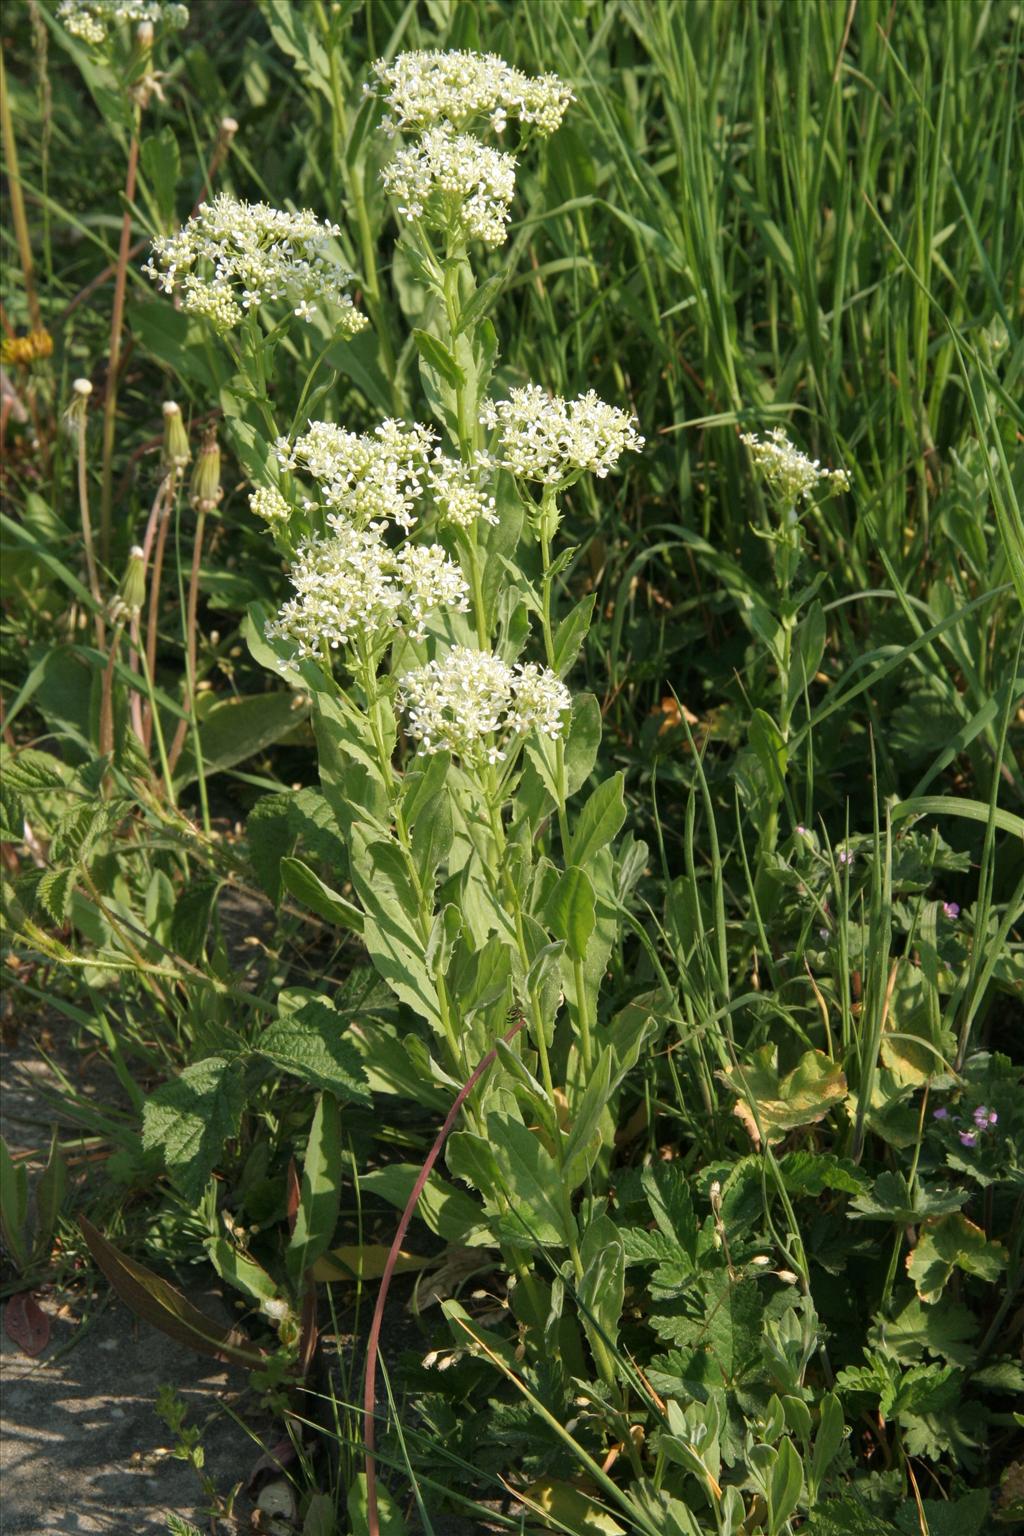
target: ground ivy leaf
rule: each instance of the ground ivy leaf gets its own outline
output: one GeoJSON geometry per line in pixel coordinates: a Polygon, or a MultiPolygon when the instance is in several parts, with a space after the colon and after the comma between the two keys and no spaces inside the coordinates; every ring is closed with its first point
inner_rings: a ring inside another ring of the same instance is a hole
{"type": "Polygon", "coordinates": [[[227,1139],[238,1134],[244,1101],[243,1070],[240,1060],[214,1056],[204,1059],[184,1069],[176,1079],[163,1085],[150,1097],[143,1110],[142,1147],[160,1149],[169,1174],[188,1200],[198,1202],[227,1139]]]}
{"type": "Polygon", "coordinates": [[[917,1245],[907,1258],[907,1269],[921,1300],[929,1304],[938,1300],[954,1269],[958,1268],[993,1283],[1007,1263],[1007,1251],[1000,1242],[988,1240],[981,1229],[958,1213],[926,1221],[921,1228],[917,1245]]]}

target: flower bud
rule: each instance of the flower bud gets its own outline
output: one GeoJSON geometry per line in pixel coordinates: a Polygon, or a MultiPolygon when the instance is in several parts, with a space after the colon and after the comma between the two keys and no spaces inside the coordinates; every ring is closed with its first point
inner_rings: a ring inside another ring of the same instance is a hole
{"type": "Polygon", "coordinates": [[[239,126],[237,120],[230,116],[226,116],[221,119],[219,126],[220,137],[225,147],[230,144],[237,132],[239,126]]]}
{"type": "Polygon", "coordinates": [[[163,405],[164,428],[162,454],[162,463],[166,473],[180,474],[191,459],[191,450],[179,406],[173,401],[166,401],[163,405]]]}
{"type": "Polygon", "coordinates": [[[214,510],[224,496],[220,482],[221,468],[220,451],[215,428],[211,428],[206,435],[193,471],[190,489],[190,503],[200,514],[214,510]]]}
{"type": "Polygon", "coordinates": [[[71,437],[75,438],[84,427],[89,398],[94,387],[87,378],[78,378],[73,382],[71,399],[63,417],[63,424],[71,437]]]}
{"type": "Polygon", "coordinates": [[[135,544],[130,550],[128,563],[118,594],[110,604],[110,616],[113,622],[127,621],[137,618],[142,608],[145,598],[145,561],[143,549],[135,544]]]}

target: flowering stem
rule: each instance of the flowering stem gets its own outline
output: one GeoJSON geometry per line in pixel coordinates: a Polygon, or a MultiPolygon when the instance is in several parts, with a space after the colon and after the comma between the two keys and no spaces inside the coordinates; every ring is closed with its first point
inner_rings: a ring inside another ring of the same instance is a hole
{"type": "Polygon", "coordinates": [[[133,123],[124,194],[126,204],[122,224],[114,291],[108,361],[107,385],[104,403],[102,450],[100,543],[103,561],[109,561],[112,526],[113,459],[119,374],[125,298],[132,225],[132,207],[134,202],[139,154],[139,136],[141,109],[137,103],[133,110],[133,123]]]}
{"type": "Polygon", "coordinates": [[[172,774],[180,758],[190,723],[192,728],[204,831],[209,835],[210,829],[209,810],[202,762],[200,736],[196,710],[197,639],[197,616],[201,554],[205,525],[205,510],[198,506],[186,614],[186,695],[184,701],[185,717],[179,721],[172,743],[168,760],[172,774]]]}
{"type": "Polygon", "coordinates": [[[95,555],[89,505],[86,442],[86,415],[82,408],[77,420],[77,457],[78,491],[83,540],[90,592],[96,606],[94,621],[97,650],[105,650],[105,626],[103,616],[103,601],[95,555]]]}
{"type": "MultiPolygon", "coordinates": [[[[172,502],[171,488],[169,486],[158,513],[158,520],[155,527],[155,545],[148,597],[147,628],[145,660],[147,677],[152,691],[152,685],[155,674],[159,616],[159,601],[162,573],[172,502]]],[[[148,751],[151,740],[154,722],[159,729],[159,724],[156,720],[156,709],[152,699],[144,721],[144,743],[148,751]]],[[[144,543],[144,551],[148,557],[148,548],[144,543]]]]}

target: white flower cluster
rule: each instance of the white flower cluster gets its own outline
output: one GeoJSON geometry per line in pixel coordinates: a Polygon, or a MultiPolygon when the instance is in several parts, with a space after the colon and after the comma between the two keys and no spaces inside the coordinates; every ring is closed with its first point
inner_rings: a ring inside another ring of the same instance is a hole
{"type": "Polygon", "coordinates": [[[777,427],[769,432],[767,439],[761,439],[755,434],[741,434],[741,441],[750,448],[753,460],[783,501],[795,506],[798,500],[810,501],[815,488],[821,483],[833,491],[849,490],[851,481],[847,471],[823,469],[818,460],[812,460],[795,447],[788,439],[784,430],[777,427]]]}
{"type": "Polygon", "coordinates": [[[424,638],[426,615],[442,605],[460,613],[468,610],[468,588],[461,572],[439,545],[389,547],[376,531],[339,522],[332,538],[307,540],[300,548],[290,578],[297,595],[282,606],[267,635],[292,641],[299,657],[321,656],[325,645],[333,650],[359,639],[375,645],[386,630],[404,626],[415,640],[424,638]]]}
{"type": "Polygon", "coordinates": [[[249,504],[252,512],[271,526],[286,524],[291,515],[292,508],[278,488],[268,485],[256,487],[249,497],[249,504]]]}
{"type": "Polygon", "coordinates": [[[600,400],[592,390],[572,401],[550,396],[537,384],[511,389],[508,400],[485,403],[480,420],[488,429],[497,430],[499,451],[491,461],[522,479],[549,485],[565,485],[586,470],[604,479],[625,451],[639,451],[645,446],[634,416],[600,400]]]}
{"type": "Polygon", "coordinates": [[[154,241],[150,260],[142,269],[168,293],[180,288],[185,309],[207,316],[221,331],[235,327],[249,309],[266,301],[287,299],[301,319],[312,320],[317,303],[340,308],[339,329],[351,336],[368,324],[345,290],[354,278],[331,254],[327,242],[341,233],[337,225],[319,222],[310,211],[291,213],[263,204],[248,204],[221,193],[201,206],[176,235],[154,241]]]}
{"type": "Polygon", "coordinates": [[[120,23],[135,23],[146,22],[179,30],[189,22],[188,6],[178,3],[166,3],[162,0],[61,0],[57,10],[57,18],[71,35],[93,46],[100,46],[106,41],[111,26],[120,23]]]}
{"type": "Polygon", "coordinates": [[[333,510],[327,522],[336,527],[339,514],[346,522],[378,529],[391,522],[408,533],[417,521],[421,501],[429,495],[443,523],[466,528],[478,517],[495,522],[494,499],[478,487],[475,468],[446,457],[436,445],[436,432],[427,426],[386,419],[368,434],[356,434],[332,423],[312,422],[307,432],[290,444],[284,437],[276,443],[278,461],[283,471],[305,471],[317,483],[323,503],[333,510]]]}
{"type": "Polygon", "coordinates": [[[573,96],[571,89],[554,74],[530,77],[496,55],[457,50],[443,51],[420,50],[403,53],[391,62],[379,58],[373,67],[383,97],[397,117],[397,127],[423,130],[442,122],[461,128],[476,117],[487,116],[495,132],[502,132],[510,116],[546,136],[557,129],[573,96]]]}
{"type": "Polygon", "coordinates": [[[484,145],[472,135],[455,133],[446,123],[428,129],[417,143],[402,148],[380,174],[387,191],[399,200],[398,213],[408,222],[419,220],[444,231],[459,222],[467,236],[494,247],[505,241],[515,187],[516,158],[484,145]]]}
{"type": "Polygon", "coordinates": [[[549,670],[532,663],[510,666],[495,654],[455,645],[443,656],[401,678],[401,699],[408,716],[410,734],[419,741],[423,753],[451,752],[469,766],[504,761],[515,738],[535,729],[553,739],[562,734],[572,698],[564,684],[549,670]]]}

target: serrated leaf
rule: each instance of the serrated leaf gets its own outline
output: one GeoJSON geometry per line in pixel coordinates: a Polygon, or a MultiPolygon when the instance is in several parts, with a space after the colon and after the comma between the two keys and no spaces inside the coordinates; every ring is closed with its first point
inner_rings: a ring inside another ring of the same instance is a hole
{"type": "Polygon", "coordinates": [[[926,1221],[920,1229],[918,1243],[906,1260],[907,1270],[921,1300],[928,1304],[937,1302],[955,1267],[994,1284],[1007,1263],[1007,1251],[1001,1243],[987,1240],[983,1230],[958,1213],[926,1221]]]}
{"type": "Polygon", "coordinates": [[[345,1036],[346,1024],[325,998],[310,997],[294,1010],[288,1010],[267,1026],[254,1043],[253,1049],[270,1059],[283,1070],[310,1083],[314,1088],[330,1090],[341,1100],[371,1101],[359,1051],[345,1036]]]}
{"type": "Polygon", "coordinates": [[[780,1166],[786,1187],[790,1194],[820,1196],[826,1188],[852,1194],[859,1194],[867,1188],[868,1178],[850,1159],[841,1159],[833,1154],[815,1153],[801,1149],[785,1154],[780,1160],[780,1166]]]}
{"type": "Polygon", "coordinates": [[[185,1068],[177,1078],[156,1090],[147,1101],[143,1109],[142,1147],[161,1151],[168,1173],[190,1201],[197,1203],[228,1139],[238,1134],[244,1099],[243,1070],[239,1061],[214,1055],[185,1068]]]}
{"type": "Polygon", "coordinates": [[[47,870],[42,876],[36,887],[36,900],[55,924],[62,926],[67,922],[75,890],[76,876],[75,869],[47,870]]]}
{"type": "Polygon", "coordinates": [[[979,1328],[978,1320],[967,1307],[946,1297],[926,1307],[917,1296],[912,1296],[893,1319],[877,1319],[869,1335],[872,1346],[905,1363],[920,1359],[926,1351],[959,1365],[966,1365],[973,1358],[975,1341],[979,1328]]]}

